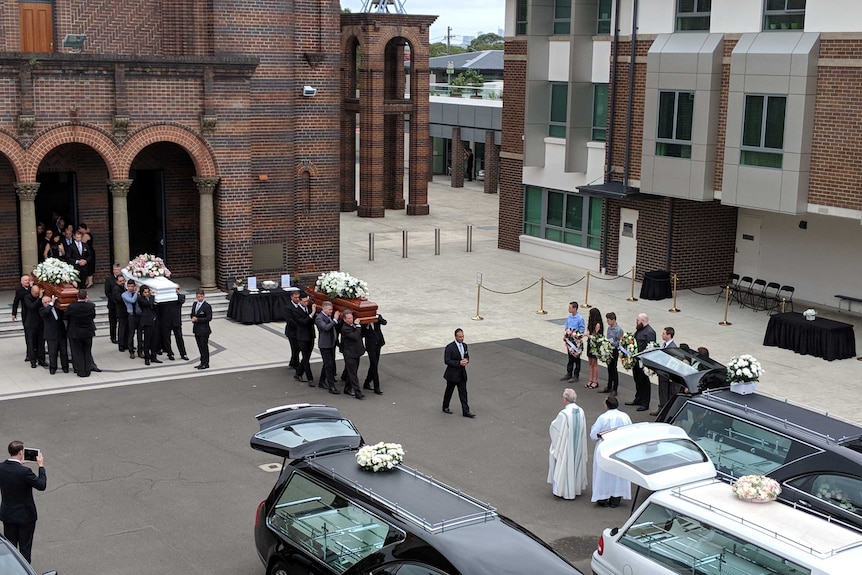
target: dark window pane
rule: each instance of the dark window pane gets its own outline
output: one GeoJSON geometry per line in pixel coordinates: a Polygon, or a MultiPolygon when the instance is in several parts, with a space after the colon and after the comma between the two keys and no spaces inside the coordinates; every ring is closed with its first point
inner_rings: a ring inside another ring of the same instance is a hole
{"type": "Polygon", "coordinates": [[[565,232],[563,242],[567,244],[582,247],[583,243],[582,235],[578,233],[565,232]]]}
{"type": "Polygon", "coordinates": [[[583,202],[584,198],[581,196],[569,195],[567,199],[566,208],[566,221],[565,228],[572,230],[582,230],[583,226],[582,217],[583,219],[583,202]]]}
{"type": "Polygon", "coordinates": [[[553,28],[553,35],[568,35],[570,32],[570,24],[569,20],[564,22],[555,22],[553,28]]]}
{"type": "Polygon", "coordinates": [[[566,127],[559,125],[549,125],[549,136],[557,138],[566,138],[566,127]]]}
{"type": "Polygon", "coordinates": [[[767,104],[766,131],[764,147],[775,149],[783,149],[783,143],[785,120],[786,97],[768,97],[767,104]]]}
{"type": "Polygon", "coordinates": [[[675,99],[676,92],[661,92],[659,102],[658,120],[657,137],[664,139],[673,139],[673,123],[675,99]]]}
{"type": "Polygon", "coordinates": [[[611,0],[599,0],[598,6],[597,29],[597,34],[609,34],[611,31],[611,0]]]}
{"type": "Polygon", "coordinates": [[[711,0],[698,0],[698,11],[703,12],[710,12],[711,10],[711,0]]]}
{"type": "Polygon", "coordinates": [[[558,20],[569,20],[571,16],[571,0],[555,0],[554,13],[554,18],[558,20]]]}
{"type": "Polygon", "coordinates": [[[593,122],[592,139],[602,141],[606,140],[607,115],[608,93],[608,84],[600,84],[594,86],[593,117],[593,122]]]}
{"type": "Polygon", "coordinates": [[[554,241],[562,241],[563,236],[563,232],[560,230],[548,228],[545,231],[545,238],[554,241]]]}
{"type": "Polygon", "coordinates": [[[743,135],[743,139],[742,143],[744,146],[761,147],[761,141],[763,114],[763,104],[764,96],[748,95],[746,99],[744,116],[743,135]]]}
{"type": "Polygon", "coordinates": [[[806,0],[787,0],[787,10],[805,10],[806,6],[806,0]]]}
{"type": "Polygon", "coordinates": [[[658,156],[683,158],[686,159],[691,159],[691,146],[689,145],[671,143],[661,142],[656,142],[656,150],[655,154],[658,156]]]}
{"type": "Polygon", "coordinates": [[[678,0],[678,7],[677,9],[679,13],[691,13],[695,11],[695,0],[678,0]]]}
{"type": "Polygon", "coordinates": [[[785,8],[785,0],[767,0],[766,5],[766,11],[782,10],[782,12],[785,8]]]}
{"type": "Polygon", "coordinates": [[[782,153],[759,152],[759,151],[742,150],[740,156],[740,163],[746,165],[760,167],[782,168],[782,153]]]}
{"type": "Polygon", "coordinates": [[[588,234],[591,236],[600,236],[602,227],[603,203],[601,199],[593,197],[589,201],[589,215],[588,234]]]}
{"type": "Polygon", "coordinates": [[[695,17],[677,18],[677,31],[708,31],[710,28],[710,16],[699,16],[695,17]]]}
{"type": "Polygon", "coordinates": [[[551,108],[549,117],[551,122],[560,123],[565,124],[567,116],[567,94],[568,88],[567,84],[551,84],[551,108]]]}
{"type": "Polygon", "coordinates": [[[591,137],[593,141],[599,141],[604,142],[607,138],[606,129],[593,128],[591,137]]]}
{"type": "Polygon", "coordinates": [[[691,140],[691,135],[693,116],[694,93],[682,92],[678,94],[677,121],[676,138],[674,139],[689,141],[691,140]]]}
{"type": "Polygon", "coordinates": [[[525,222],[533,224],[541,224],[542,218],[542,188],[531,186],[527,186],[525,192],[525,222]]]}
{"type": "Polygon", "coordinates": [[[546,220],[546,225],[561,227],[563,226],[564,194],[562,193],[549,191],[547,195],[548,201],[546,220]]]}

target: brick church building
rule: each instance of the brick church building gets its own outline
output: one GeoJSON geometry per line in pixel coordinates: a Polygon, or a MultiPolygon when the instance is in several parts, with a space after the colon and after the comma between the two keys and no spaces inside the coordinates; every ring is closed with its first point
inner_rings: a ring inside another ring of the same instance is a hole
{"type": "Polygon", "coordinates": [[[225,288],[235,278],[253,274],[274,277],[286,272],[306,277],[338,267],[341,196],[342,62],[341,13],[338,1],[181,0],[168,3],[151,0],[99,3],[71,0],[19,2],[3,0],[0,9],[0,230],[0,288],[9,288],[38,262],[36,224],[55,225],[51,214],[58,213],[68,222],[86,222],[93,236],[100,278],[114,260],[123,263],[142,252],[162,255],[175,276],[199,277],[202,286],[225,288]]]}

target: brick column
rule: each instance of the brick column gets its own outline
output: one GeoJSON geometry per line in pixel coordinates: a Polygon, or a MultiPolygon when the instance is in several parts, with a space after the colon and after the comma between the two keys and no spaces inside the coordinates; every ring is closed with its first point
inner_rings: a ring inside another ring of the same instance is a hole
{"type": "Polygon", "coordinates": [[[107,180],[112,197],[113,230],[112,241],[115,261],[123,265],[130,261],[129,244],[129,236],[127,198],[133,180],[107,180]]]}
{"type": "Polygon", "coordinates": [[[341,120],[341,146],[340,211],[345,212],[356,211],[357,206],[356,197],[356,116],[355,111],[350,110],[343,112],[341,120]]]}
{"type": "Polygon", "coordinates": [[[36,231],[36,220],[35,199],[40,186],[39,182],[17,182],[13,184],[19,199],[20,220],[20,246],[22,265],[22,275],[31,273],[38,263],[38,243],[36,231]]]}
{"type": "Polygon", "coordinates": [[[384,208],[389,209],[404,209],[405,202],[403,197],[404,179],[404,123],[403,114],[385,114],[384,127],[384,157],[385,161],[384,174],[384,208]]]}
{"type": "Polygon", "coordinates": [[[485,137],[484,170],[485,174],[484,189],[484,193],[495,194],[498,192],[499,180],[499,163],[500,147],[495,142],[495,132],[486,129],[485,137]]]}
{"type": "Polygon", "coordinates": [[[450,152],[451,174],[451,187],[456,188],[462,188],[464,185],[465,159],[464,148],[461,138],[461,132],[460,127],[453,127],[452,131],[450,152]]]}
{"type": "Polygon", "coordinates": [[[433,148],[434,141],[434,137],[429,137],[428,148],[429,152],[427,155],[427,181],[432,183],[434,175],[433,171],[434,151],[434,146],[433,148]]]}
{"type": "Polygon", "coordinates": [[[200,255],[200,287],[204,289],[216,289],[215,251],[215,233],[213,197],[215,188],[219,181],[218,177],[212,178],[194,177],[193,180],[198,190],[200,202],[199,207],[199,233],[200,255]]]}

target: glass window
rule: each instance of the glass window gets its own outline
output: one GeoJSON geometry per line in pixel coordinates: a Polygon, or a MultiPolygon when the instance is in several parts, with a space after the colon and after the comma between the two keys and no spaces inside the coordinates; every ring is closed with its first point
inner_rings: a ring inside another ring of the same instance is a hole
{"type": "Polygon", "coordinates": [[[570,31],[571,10],[572,12],[571,0],[554,0],[554,12],[553,33],[556,35],[568,35],[570,31]]]}
{"type": "Polygon", "coordinates": [[[788,482],[792,486],[810,494],[831,505],[858,515],[862,515],[862,482],[861,478],[832,474],[822,474],[814,476],[804,476],[788,482]]]}
{"type": "Polygon", "coordinates": [[[374,571],[374,575],[446,575],[442,572],[429,566],[417,563],[394,563],[386,566],[378,570],[374,571]]]}
{"type": "Polygon", "coordinates": [[[269,526],[277,533],[293,543],[300,549],[324,562],[338,573],[343,572],[362,559],[381,549],[384,545],[405,538],[401,532],[343,497],[314,482],[299,473],[294,473],[275,505],[268,519],[269,526]]]}
{"type": "Polygon", "coordinates": [[[599,0],[598,4],[597,25],[597,34],[611,34],[611,22],[612,0],[599,0]]]}
{"type": "Polygon", "coordinates": [[[709,31],[710,25],[711,0],[677,0],[676,27],[676,31],[709,31]]]}
{"type": "Polygon", "coordinates": [[[738,477],[750,474],[764,475],[786,463],[791,452],[793,453],[791,459],[796,460],[818,452],[818,449],[767,429],[762,428],[723,413],[712,410],[692,402],[688,402],[673,419],[672,423],[683,428],[688,434],[709,456],[719,473],[731,477],[738,477]]]}
{"type": "Polygon", "coordinates": [[[551,83],[551,97],[549,119],[549,130],[548,135],[552,137],[566,138],[567,100],[568,84],[562,83],[551,83]]]}
{"type": "Polygon", "coordinates": [[[528,0],[517,0],[516,13],[516,29],[515,31],[516,35],[527,35],[528,19],[528,0]]]}
{"type": "Polygon", "coordinates": [[[651,502],[620,538],[620,544],[680,575],[690,575],[694,573],[759,573],[804,575],[811,574],[809,570],[750,542],[674,510],[651,502]]]}
{"type": "Polygon", "coordinates": [[[806,0],[766,0],[764,14],[764,30],[775,30],[804,29],[805,10],[806,0]]]}
{"type": "Polygon", "coordinates": [[[785,124],[786,96],[746,95],[743,124],[742,145],[740,163],[746,165],[777,168],[782,168],[784,128],[785,124]]]}
{"type": "Polygon", "coordinates": [[[656,139],[656,155],[681,158],[691,158],[691,138],[693,115],[694,93],[688,92],[662,91],[659,95],[658,121],[656,139]]]}
{"type": "Polygon", "coordinates": [[[540,188],[533,186],[525,186],[525,212],[524,233],[531,236],[543,238],[589,249],[600,250],[603,203],[600,198],[540,188]]]}
{"type": "Polygon", "coordinates": [[[593,109],[592,132],[591,138],[595,141],[606,141],[608,116],[607,112],[608,104],[608,84],[595,84],[593,87],[593,109]]]}

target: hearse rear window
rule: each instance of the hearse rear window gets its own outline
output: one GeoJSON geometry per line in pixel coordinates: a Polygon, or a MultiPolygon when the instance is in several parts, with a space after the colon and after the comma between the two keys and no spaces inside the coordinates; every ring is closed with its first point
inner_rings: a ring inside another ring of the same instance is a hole
{"type": "Polygon", "coordinates": [[[709,456],[719,473],[732,477],[738,477],[750,474],[764,475],[783,465],[790,459],[795,460],[817,452],[817,448],[795,441],[788,437],[688,401],[675,417],[673,423],[685,430],[688,434],[709,456]]]}
{"type": "Polygon", "coordinates": [[[362,559],[395,540],[403,538],[403,534],[392,526],[341,496],[329,490],[298,473],[294,473],[275,506],[269,518],[269,526],[280,534],[288,538],[339,572],[343,572],[362,559]]]}
{"type": "Polygon", "coordinates": [[[653,503],[645,508],[643,512],[619,540],[621,544],[681,575],[701,574],[746,575],[755,574],[810,575],[810,570],[794,563],[754,544],[722,531],[712,526],[660,505],[653,503]]]}

